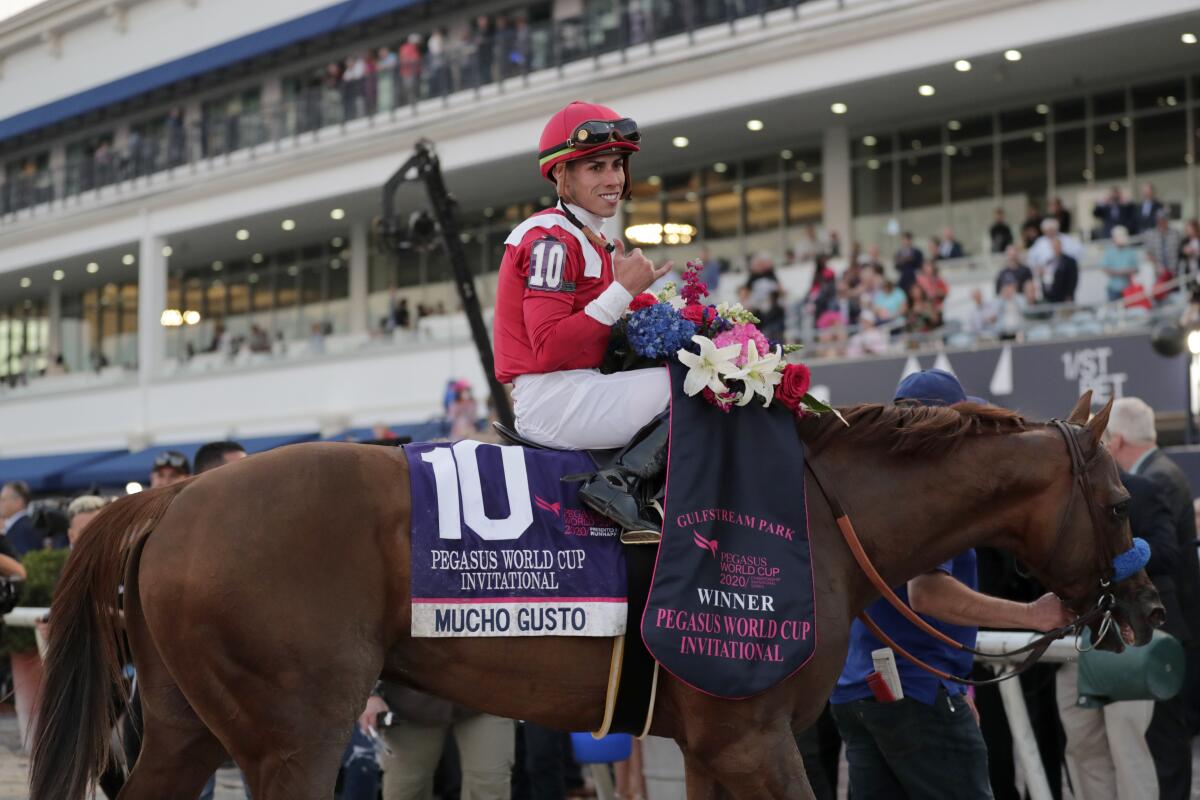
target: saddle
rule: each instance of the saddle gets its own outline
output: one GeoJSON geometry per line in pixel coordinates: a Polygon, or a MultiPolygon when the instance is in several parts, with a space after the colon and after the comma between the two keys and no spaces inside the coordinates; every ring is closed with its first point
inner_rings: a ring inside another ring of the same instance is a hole
{"type": "MultiPolygon", "coordinates": [[[[543,445],[526,438],[510,427],[497,420],[492,422],[493,429],[508,443],[536,450],[558,450],[561,448],[554,448],[543,445]]],[[[618,448],[611,449],[585,450],[599,471],[612,465],[620,451],[618,448]]]]}

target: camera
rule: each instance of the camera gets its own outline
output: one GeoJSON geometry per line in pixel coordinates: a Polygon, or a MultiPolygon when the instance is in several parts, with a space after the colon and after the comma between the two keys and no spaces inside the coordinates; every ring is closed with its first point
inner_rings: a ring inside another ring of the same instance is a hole
{"type": "Polygon", "coordinates": [[[20,597],[24,584],[24,580],[16,577],[0,577],[0,616],[10,613],[19,603],[20,597]]]}

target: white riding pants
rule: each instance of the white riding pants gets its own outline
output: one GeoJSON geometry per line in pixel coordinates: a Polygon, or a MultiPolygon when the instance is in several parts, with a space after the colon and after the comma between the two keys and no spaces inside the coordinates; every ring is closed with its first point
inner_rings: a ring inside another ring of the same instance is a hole
{"type": "Polygon", "coordinates": [[[627,444],[634,434],[667,408],[670,398],[670,386],[667,369],[649,368],[605,375],[596,370],[571,370],[551,373],[522,375],[515,378],[513,395],[516,427],[520,434],[542,445],[560,449],[599,449],[618,448],[627,444]]]}

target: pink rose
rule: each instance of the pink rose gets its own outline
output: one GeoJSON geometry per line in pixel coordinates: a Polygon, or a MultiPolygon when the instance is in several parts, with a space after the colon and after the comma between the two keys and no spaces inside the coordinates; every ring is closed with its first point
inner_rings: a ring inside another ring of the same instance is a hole
{"type": "Polygon", "coordinates": [[[811,374],[809,368],[803,364],[789,364],[783,369],[782,378],[775,389],[775,398],[795,413],[801,412],[801,403],[804,397],[808,392],[811,382],[811,374]]]}

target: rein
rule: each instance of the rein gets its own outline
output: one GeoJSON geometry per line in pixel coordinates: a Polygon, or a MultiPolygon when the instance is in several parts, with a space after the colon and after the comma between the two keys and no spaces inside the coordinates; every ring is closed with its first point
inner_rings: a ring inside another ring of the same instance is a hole
{"type": "MultiPolygon", "coordinates": [[[[1030,653],[1017,667],[997,677],[985,680],[959,678],[926,663],[901,647],[877,626],[864,611],[857,618],[884,644],[920,668],[944,680],[975,686],[992,685],[1019,675],[1033,665],[1055,640],[1072,633],[1080,634],[1086,625],[1103,618],[1106,633],[1111,621],[1115,599],[1109,591],[1112,570],[1109,549],[1102,537],[1095,503],[1087,502],[1093,530],[1098,542],[1101,561],[1100,598],[1093,608],[1069,624],[1045,633],[1025,646],[1001,655],[987,653],[964,645],[926,622],[888,586],[867,555],[849,517],[837,497],[822,480],[814,461],[810,457],[805,464],[830,508],[846,543],[859,566],[876,590],[903,616],[920,630],[953,649],[984,658],[1002,658],[1026,652],[1030,653]]],[[[1077,488],[1081,490],[1086,502],[1092,495],[1090,479],[1086,476],[1089,461],[1084,459],[1082,449],[1067,422],[1053,419],[1052,423],[1064,438],[1071,461],[1073,482],[1064,514],[1060,517],[1054,540],[1042,566],[1047,565],[1059,549],[1064,529],[1069,520],[1077,488]]]]}

